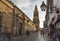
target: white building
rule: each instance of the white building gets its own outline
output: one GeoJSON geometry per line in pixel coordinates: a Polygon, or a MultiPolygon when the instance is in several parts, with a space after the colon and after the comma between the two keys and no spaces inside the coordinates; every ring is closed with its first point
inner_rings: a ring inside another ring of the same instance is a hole
{"type": "MultiPolygon", "coordinates": [[[[60,0],[47,0],[47,4],[48,8],[46,12],[46,20],[45,21],[47,22],[47,26],[50,28],[52,24],[54,27],[55,28],[60,28],[60,19],[59,21],[60,17],[60,0]]],[[[52,26],[52,28],[53,28],[53,27],[52,26]]]]}

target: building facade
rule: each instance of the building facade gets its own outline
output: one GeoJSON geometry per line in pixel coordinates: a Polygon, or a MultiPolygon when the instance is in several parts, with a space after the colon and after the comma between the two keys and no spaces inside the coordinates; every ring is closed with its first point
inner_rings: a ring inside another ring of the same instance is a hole
{"type": "Polygon", "coordinates": [[[60,0],[53,0],[53,6],[56,7],[56,11],[54,20],[56,21],[53,21],[53,24],[55,24],[56,28],[60,29],[60,7],[59,3],[60,5],[60,0]]]}
{"type": "Polygon", "coordinates": [[[48,25],[46,27],[49,31],[49,33],[52,33],[50,34],[50,38],[51,36],[52,38],[51,34],[53,34],[53,33],[50,32],[56,31],[57,32],[59,28],[60,30],[60,4],[59,6],[60,0],[47,0],[47,5],[48,7],[46,12],[45,21],[46,23],[44,24],[48,25]]]}
{"type": "Polygon", "coordinates": [[[48,0],[50,1],[47,0],[47,4],[48,8],[46,12],[46,15],[45,20],[47,24],[48,28],[51,24],[54,25],[55,28],[60,28],[60,25],[59,27],[56,25],[59,25],[59,20],[58,22],[59,18],[58,19],[59,15],[60,11],[59,13],[59,6],[60,8],[59,3],[60,1],[58,0],[48,0]]]}
{"type": "Polygon", "coordinates": [[[25,13],[22,12],[18,7],[14,5],[14,3],[9,0],[0,0],[0,32],[4,32],[11,33],[14,35],[24,34],[27,30],[30,31],[36,31],[36,27],[32,20],[28,18],[25,14],[25,13]]]}

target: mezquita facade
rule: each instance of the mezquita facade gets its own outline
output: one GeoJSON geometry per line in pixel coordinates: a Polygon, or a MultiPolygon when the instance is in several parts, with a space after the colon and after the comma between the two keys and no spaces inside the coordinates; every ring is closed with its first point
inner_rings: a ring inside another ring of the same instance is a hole
{"type": "Polygon", "coordinates": [[[13,5],[15,4],[8,0],[0,0],[0,32],[4,32],[13,33],[13,35],[17,35],[25,33],[27,30],[30,31],[38,31],[39,29],[39,18],[38,13],[39,15],[38,10],[36,5],[34,11],[33,21],[27,16],[26,16],[24,12],[19,9],[16,5],[13,5]]]}

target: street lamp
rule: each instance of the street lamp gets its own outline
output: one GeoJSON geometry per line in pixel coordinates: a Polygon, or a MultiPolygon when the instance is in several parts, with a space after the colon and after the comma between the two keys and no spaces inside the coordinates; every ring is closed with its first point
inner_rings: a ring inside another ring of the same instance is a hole
{"type": "Polygon", "coordinates": [[[55,13],[59,13],[59,8],[53,7],[51,7],[47,8],[49,7],[43,2],[45,1],[43,1],[40,7],[42,11],[47,11],[45,10],[49,9],[55,11],[57,12],[55,13]]]}
{"type": "Polygon", "coordinates": [[[40,7],[41,7],[41,10],[44,11],[48,8],[47,7],[44,2],[45,1],[43,1],[40,7]]]}

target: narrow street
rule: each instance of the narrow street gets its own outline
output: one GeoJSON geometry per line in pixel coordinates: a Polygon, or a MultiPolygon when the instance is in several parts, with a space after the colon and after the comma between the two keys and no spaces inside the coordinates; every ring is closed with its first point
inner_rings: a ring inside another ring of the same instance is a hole
{"type": "MultiPolygon", "coordinates": [[[[13,36],[12,41],[49,41],[47,35],[45,35],[43,36],[45,37],[41,36],[40,32],[34,32],[36,33],[32,33],[28,36],[23,36],[25,37],[20,36],[14,37],[13,36]]],[[[5,37],[4,41],[8,41],[8,39],[9,38],[5,37]]],[[[1,39],[2,39],[2,38],[1,37],[1,39]]],[[[1,40],[0,39],[0,41],[1,41],[1,40]]]]}
{"type": "Polygon", "coordinates": [[[44,38],[39,34],[41,33],[38,32],[33,34],[32,34],[29,36],[21,37],[21,36],[13,38],[13,41],[48,41],[48,38],[46,34],[44,38]]]}
{"type": "MultiPolygon", "coordinates": [[[[41,36],[40,32],[35,32],[33,33],[32,33],[28,36],[26,36],[26,35],[22,37],[23,36],[20,36],[12,37],[12,41],[50,41],[47,39],[49,39],[47,35],[45,35],[43,36],[45,37],[41,36]]],[[[5,39],[3,41],[8,41],[8,38],[6,36],[5,39]]],[[[0,40],[1,41],[1,39],[2,39],[4,38],[0,38],[0,40]]]]}
{"type": "Polygon", "coordinates": [[[60,41],[60,0],[0,0],[0,41],[60,41]]]}

